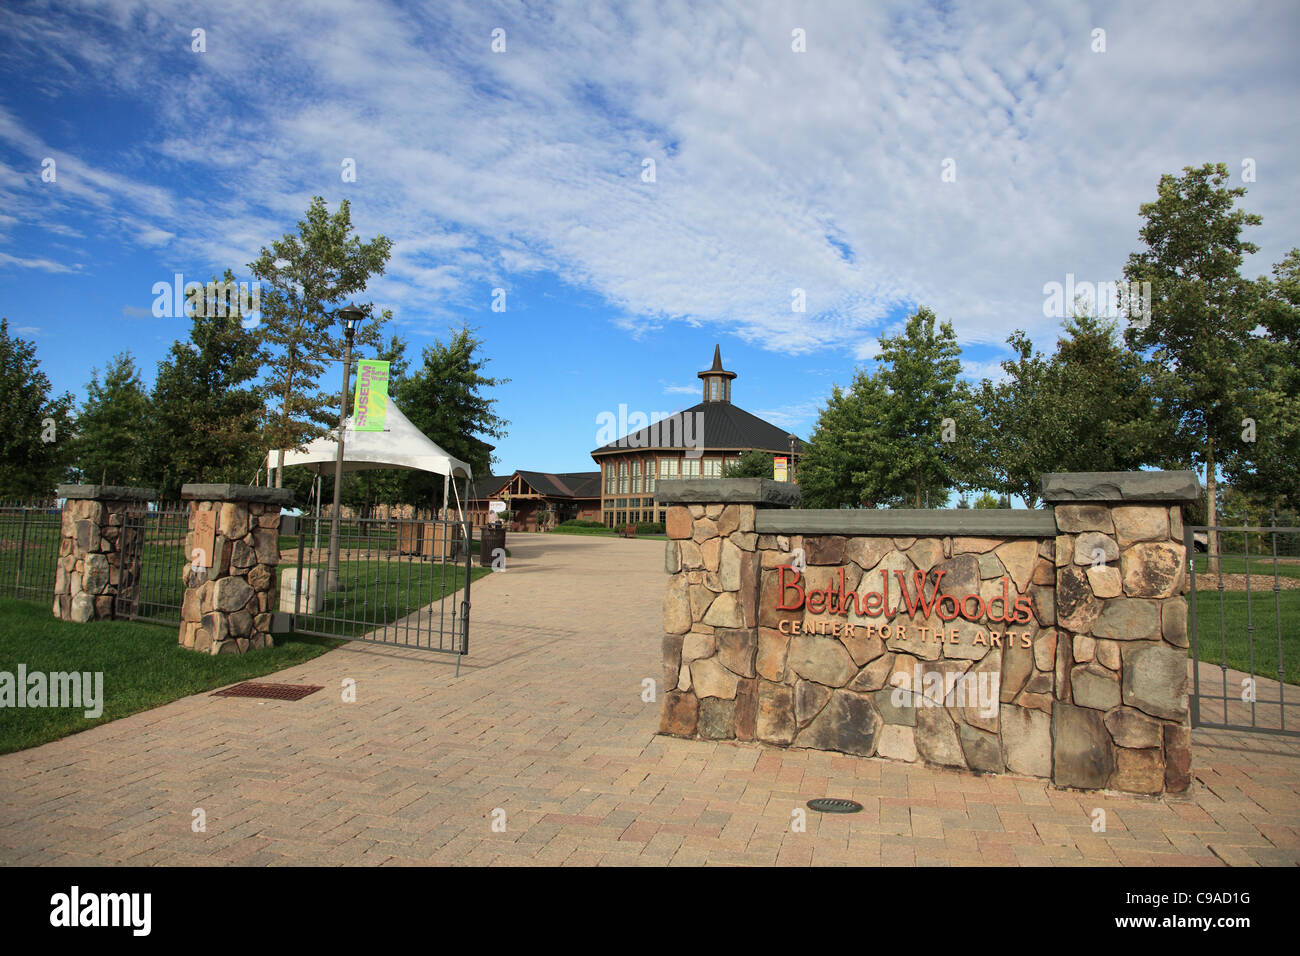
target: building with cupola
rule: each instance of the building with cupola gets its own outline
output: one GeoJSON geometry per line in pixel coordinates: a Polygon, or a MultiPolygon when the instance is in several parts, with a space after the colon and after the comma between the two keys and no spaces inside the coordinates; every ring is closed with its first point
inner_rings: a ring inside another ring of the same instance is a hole
{"type": "Polygon", "coordinates": [[[698,373],[702,383],[702,402],[629,433],[591,452],[600,469],[601,520],[610,528],[646,521],[665,521],[665,509],[657,503],[654,492],[658,480],[723,477],[728,466],[749,451],[759,451],[786,459],[790,469],[787,476],[793,481],[805,445],[797,436],[733,404],[733,386],[738,374],[723,368],[719,346],[715,346],[712,367],[698,373]]]}

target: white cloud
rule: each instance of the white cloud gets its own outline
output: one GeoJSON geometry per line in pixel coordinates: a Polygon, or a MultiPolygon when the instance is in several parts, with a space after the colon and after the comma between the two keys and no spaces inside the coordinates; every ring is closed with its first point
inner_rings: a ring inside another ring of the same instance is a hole
{"type": "Polygon", "coordinates": [[[954,323],[962,343],[1000,345],[1014,327],[1047,341],[1060,323],[1042,316],[1042,285],[1071,273],[1094,280],[1116,277],[1137,241],[1139,203],[1153,199],[1160,174],[1207,161],[1257,160],[1259,173],[1244,206],[1265,216],[1250,269],[1262,273],[1292,245],[1298,204],[1291,44],[1300,16],[1293,5],[1256,2],[1225,15],[1217,3],[976,5],[821,4],[791,13],[783,3],[632,5],[610,9],[569,0],[538,9],[468,3],[412,10],[354,2],[307,3],[290,19],[252,0],[204,10],[185,2],[155,14],[124,1],[89,6],[63,23],[11,12],[7,24],[52,91],[105,81],[155,114],[160,132],[134,165],[73,148],[56,150],[0,108],[0,140],[28,158],[59,156],[59,192],[2,186],[0,201],[24,220],[53,229],[73,210],[91,210],[140,246],[240,267],[300,217],[312,192],[351,197],[360,234],[386,233],[396,242],[388,273],[371,291],[401,309],[408,322],[435,324],[521,275],[544,270],[609,302],[632,337],[661,333],[679,321],[732,332],[751,344],[792,355],[832,346],[869,360],[893,309],[917,301],[954,323]],[[188,53],[188,22],[207,23],[209,53],[188,53]],[[795,24],[807,31],[808,52],[792,53],[788,35],[795,24]],[[1090,52],[1090,31],[1106,26],[1108,52],[1090,52]],[[507,30],[507,53],[488,50],[494,26],[507,30]],[[344,156],[357,161],[356,184],[338,178],[344,156]],[[807,312],[790,311],[794,289],[804,290],[807,312]],[[655,159],[656,182],[641,180],[644,158],[655,159]],[[941,182],[942,163],[955,161],[956,182],[941,182]]]}

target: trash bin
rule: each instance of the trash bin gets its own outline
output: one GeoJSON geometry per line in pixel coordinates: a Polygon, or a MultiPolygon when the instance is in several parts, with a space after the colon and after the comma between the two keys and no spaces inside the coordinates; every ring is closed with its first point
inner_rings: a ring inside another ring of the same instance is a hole
{"type": "Polygon", "coordinates": [[[482,528],[480,534],[480,567],[491,567],[495,551],[500,548],[504,554],[505,544],[505,530],[504,525],[489,525],[482,528]]]}

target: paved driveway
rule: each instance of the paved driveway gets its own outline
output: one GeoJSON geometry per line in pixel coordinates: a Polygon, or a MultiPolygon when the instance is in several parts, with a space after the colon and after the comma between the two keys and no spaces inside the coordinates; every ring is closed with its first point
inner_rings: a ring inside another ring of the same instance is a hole
{"type": "Polygon", "coordinates": [[[275,675],[279,681],[321,684],[327,688],[296,703],[196,696],[22,753],[0,757],[0,862],[28,864],[607,864],[1295,864],[1300,861],[1300,741],[1260,735],[1197,732],[1194,793],[1188,798],[1163,800],[1060,792],[1028,778],[987,777],[825,753],[656,737],[658,704],[642,702],[642,679],[660,677],[662,541],[512,535],[510,568],[474,583],[470,655],[455,678],[453,659],[356,643],[275,675]],[[814,796],[850,796],[866,806],[860,815],[822,817],[808,811],[806,832],[795,831],[793,812],[814,796]],[[356,703],[343,703],[342,682],[356,680],[356,703]],[[1093,832],[1094,809],[1105,809],[1105,832],[1093,832]],[[206,829],[194,830],[200,809],[206,829]]]}

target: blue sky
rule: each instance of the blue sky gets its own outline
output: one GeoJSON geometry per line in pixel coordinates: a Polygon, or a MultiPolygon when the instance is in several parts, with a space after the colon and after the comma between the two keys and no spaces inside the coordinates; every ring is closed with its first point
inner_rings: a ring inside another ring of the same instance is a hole
{"type": "Polygon", "coordinates": [[[918,303],[955,324],[969,378],[995,374],[1007,333],[1021,327],[1049,351],[1061,322],[1043,314],[1044,283],[1118,278],[1161,173],[1225,161],[1263,221],[1247,274],[1261,274],[1297,244],[1300,8],[1292,2],[1100,4],[730,3],[234,3],[5,3],[0,20],[0,314],[33,342],[54,385],[82,397],[91,368],[129,347],[147,381],[186,321],[151,316],[152,286],[178,272],[199,281],[230,268],[242,279],[260,247],[293,228],[314,194],[350,201],[359,234],[394,239],[387,275],[372,282],[365,297],[390,310],[414,351],[466,321],[485,342],[510,435],[497,443],[501,469],[588,470],[602,411],[672,412],[698,401],[698,378],[719,342],[740,406],[807,437],[833,383],[844,384],[918,303]],[[506,289],[506,312],[491,311],[493,289],[506,289]],[[806,312],[791,311],[794,289],[805,290],[806,312]],[[356,182],[342,181],[343,160],[355,160],[356,182]],[[55,160],[56,180],[42,181],[43,160],[55,160]],[[492,51],[494,30],[504,30],[505,51],[492,51]],[[204,30],[204,52],[194,52],[193,30],[204,30]]]}

